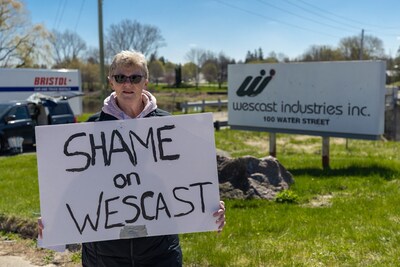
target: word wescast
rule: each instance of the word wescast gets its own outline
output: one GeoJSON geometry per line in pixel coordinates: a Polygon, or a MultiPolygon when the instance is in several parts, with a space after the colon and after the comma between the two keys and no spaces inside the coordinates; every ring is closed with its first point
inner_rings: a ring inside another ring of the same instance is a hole
{"type": "Polygon", "coordinates": [[[146,191],[142,193],[140,197],[135,195],[117,196],[104,199],[104,191],[99,194],[96,216],[93,220],[88,213],[85,215],[83,221],[77,218],[70,204],[66,204],[67,210],[80,234],[82,235],[88,222],[93,231],[98,231],[100,217],[104,217],[104,229],[109,229],[117,227],[123,227],[127,224],[133,224],[140,218],[141,218],[147,221],[158,220],[161,212],[169,218],[186,216],[195,211],[196,207],[201,206],[201,212],[205,214],[204,191],[204,186],[208,185],[212,185],[212,182],[201,182],[191,184],[188,186],[182,186],[176,187],[172,190],[173,200],[185,204],[186,208],[173,214],[172,214],[163,194],[160,191],[158,194],[152,191],[146,191]],[[130,207],[130,212],[122,212],[130,217],[120,221],[115,221],[114,216],[125,207],[130,207]],[[190,192],[190,199],[182,197],[182,192],[194,190],[195,188],[199,188],[200,200],[200,204],[196,203],[194,199],[198,199],[193,192],[190,192]]]}

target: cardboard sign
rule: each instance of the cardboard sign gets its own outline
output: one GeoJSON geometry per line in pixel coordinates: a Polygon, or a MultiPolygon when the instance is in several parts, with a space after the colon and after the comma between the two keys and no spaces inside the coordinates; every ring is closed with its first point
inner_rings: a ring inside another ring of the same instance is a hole
{"type": "Polygon", "coordinates": [[[244,64],[228,65],[228,115],[231,128],[241,129],[305,134],[370,139],[378,139],[384,130],[385,61],[351,61],[347,62],[280,63],[276,64],[244,64]]]}
{"type": "Polygon", "coordinates": [[[150,118],[36,127],[37,153],[40,193],[41,214],[44,227],[42,245],[47,246],[96,241],[217,230],[216,218],[211,215],[219,208],[219,190],[212,113],[194,115],[186,115],[150,118]]]}

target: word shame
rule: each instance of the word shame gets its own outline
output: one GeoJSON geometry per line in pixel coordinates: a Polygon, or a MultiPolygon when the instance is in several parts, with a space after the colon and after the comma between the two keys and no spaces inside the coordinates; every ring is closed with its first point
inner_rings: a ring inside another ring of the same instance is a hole
{"type": "Polygon", "coordinates": [[[79,132],[72,135],[65,141],[63,153],[68,157],[82,156],[86,159],[84,165],[66,169],[67,172],[81,172],[96,164],[96,159],[101,160],[105,167],[111,165],[113,155],[117,153],[122,153],[126,154],[130,162],[133,166],[137,166],[137,158],[138,158],[135,145],[139,145],[150,150],[153,156],[154,162],[161,160],[176,160],[180,158],[180,154],[168,154],[164,149],[164,144],[174,141],[170,138],[165,136],[165,133],[174,129],[176,125],[165,125],[154,130],[152,126],[150,127],[145,138],[138,136],[134,131],[130,130],[128,136],[128,140],[116,129],[112,131],[108,139],[106,137],[105,132],[101,131],[97,137],[92,133],[88,134],[85,132],[79,132]],[[75,142],[79,143],[85,141],[89,142],[91,151],[71,151],[70,146],[75,142]],[[110,141],[108,145],[106,139],[110,141]],[[96,153],[100,151],[100,156],[96,153]],[[100,142],[96,141],[94,141],[100,139],[100,142]]]}

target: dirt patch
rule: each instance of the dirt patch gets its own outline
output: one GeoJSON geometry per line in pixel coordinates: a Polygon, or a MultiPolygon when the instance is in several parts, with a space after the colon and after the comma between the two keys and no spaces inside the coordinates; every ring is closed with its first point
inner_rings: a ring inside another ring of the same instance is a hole
{"type": "Polygon", "coordinates": [[[37,228],[37,223],[33,220],[21,219],[11,216],[10,217],[0,214],[0,229],[7,233],[16,233],[19,237],[14,239],[8,235],[0,236],[0,256],[19,256],[35,265],[44,266],[51,264],[58,266],[66,266],[70,267],[81,266],[80,263],[74,263],[72,259],[75,254],[80,254],[80,247],[72,247],[64,252],[56,252],[46,249],[39,248],[36,246],[37,228]]]}
{"type": "Polygon", "coordinates": [[[262,151],[266,151],[267,152],[269,148],[269,141],[267,140],[261,140],[251,139],[253,140],[249,140],[245,141],[245,144],[251,146],[257,147],[258,149],[262,151]]]}
{"type": "Polygon", "coordinates": [[[78,252],[72,252],[68,250],[65,252],[55,252],[50,250],[38,248],[36,247],[36,243],[32,240],[28,239],[14,240],[8,240],[4,238],[0,238],[0,256],[19,256],[28,261],[34,265],[39,266],[56,266],[77,267],[82,265],[79,263],[74,263],[72,260],[74,253],[80,253],[78,252]]]}
{"type": "Polygon", "coordinates": [[[333,197],[332,193],[327,195],[320,195],[315,197],[308,203],[303,206],[316,208],[319,207],[329,207],[332,205],[331,200],[333,197]]]}

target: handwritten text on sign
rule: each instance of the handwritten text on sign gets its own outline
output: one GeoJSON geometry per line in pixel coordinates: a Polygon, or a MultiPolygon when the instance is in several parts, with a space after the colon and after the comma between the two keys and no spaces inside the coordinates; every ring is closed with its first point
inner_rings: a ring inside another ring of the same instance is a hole
{"type": "Polygon", "coordinates": [[[218,229],[212,213],[218,209],[219,199],[218,183],[212,114],[207,114],[174,116],[140,119],[36,127],[38,165],[41,207],[41,213],[44,226],[43,239],[43,246],[115,239],[140,237],[179,233],[208,231],[218,229]]]}

